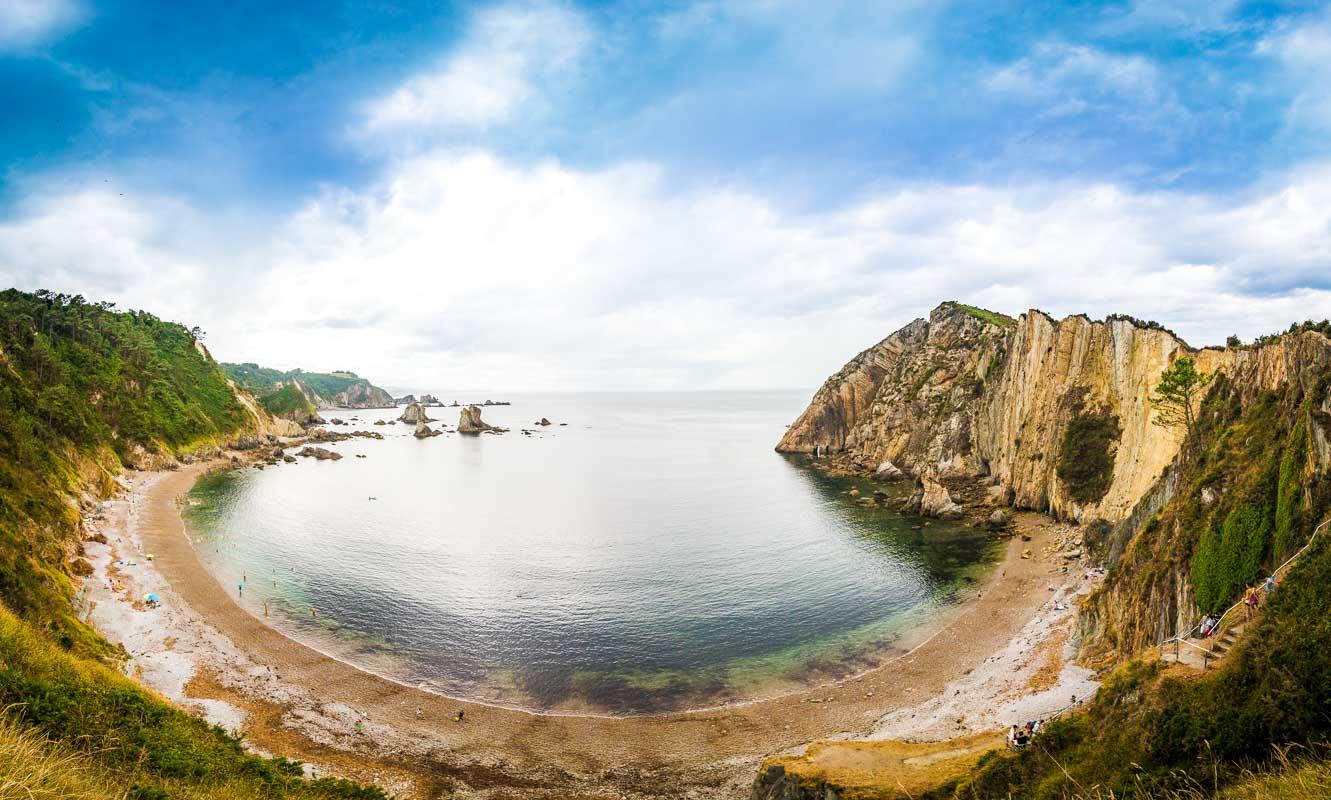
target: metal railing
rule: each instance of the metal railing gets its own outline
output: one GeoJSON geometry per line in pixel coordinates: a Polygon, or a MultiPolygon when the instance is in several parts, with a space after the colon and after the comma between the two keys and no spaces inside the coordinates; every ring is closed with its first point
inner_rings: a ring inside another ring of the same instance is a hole
{"type": "MultiPolygon", "coordinates": [[[[1213,654],[1212,648],[1203,647],[1189,640],[1201,631],[1201,622],[1187,632],[1164,639],[1158,644],[1163,658],[1167,644],[1174,643],[1174,661],[1179,660],[1180,646],[1188,646],[1203,653],[1203,667],[1205,668],[1207,661],[1213,654]]],[[[1311,547],[1320,532],[1331,522],[1330,518],[1317,525],[1308,540],[1300,549],[1272,571],[1271,575],[1278,576],[1311,547]]],[[[1244,605],[1244,598],[1239,600],[1223,612],[1205,638],[1218,639],[1227,619],[1235,612],[1244,605]]]]}

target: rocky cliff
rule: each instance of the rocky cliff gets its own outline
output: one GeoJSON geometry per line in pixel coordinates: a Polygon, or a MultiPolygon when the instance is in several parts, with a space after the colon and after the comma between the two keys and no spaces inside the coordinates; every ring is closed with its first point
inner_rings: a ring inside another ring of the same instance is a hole
{"type": "MultiPolygon", "coordinates": [[[[1287,409],[1283,420],[1290,429],[1301,412],[1310,455],[1303,469],[1310,474],[1327,468],[1326,398],[1316,384],[1331,360],[1331,340],[1317,332],[1291,333],[1251,347],[1194,350],[1168,330],[1124,316],[1097,321],[1079,315],[1057,320],[1035,309],[1015,319],[949,301],[860,354],[825,382],[776,447],[780,452],[827,454],[827,462],[847,471],[888,475],[899,469],[919,482],[915,500],[926,513],[950,507],[941,486],[984,486],[984,504],[1032,509],[1087,525],[1087,543],[1097,558],[1111,565],[1131,550],[1134,560],[1118,573],[1146,573],[1150,555],[1142,545],[1132,550],[1141,530],[1177,493],[1179,481],[1189,474],[1181,454],[1183,433],[1158,425],[1149,399],[1163,371],[1180,355],[1194,357],[1201,371],[1222,376],[1212,387],[1236,414],[1271,396],[1317,396],[1310,410],[1287,409]]],[[[1108,594],[1084,626],[1090,643],[1108,637],[1127,651],[1198,613],[1190,587],[1189,558],[1198,538],[1194,531],[1166,567],[1157,560],[1154,584],[1124,579],[1120,595],[1108,594]]]]}
{"type": "Polygon", "coordinates": [[[1174,354],[1187,351],[1187,345],[1165,330],[1143,326],[1126,319],[1093,321],[1079,315],[1058,321],[1035,309],[1015,320],[956,303],[943,303],[925,320],[916,320],[857,358],[826,382],[803,415],[791,427],[776,449],[786,452],[830,451],[855,469],[870,470],[888,462],[913,476],[935,475],[941,479],[984,478],[996,486],[995,494],[1007,503],[1071,519],[1123,518],[1178,452],[1178,433],[1151,424],[1149,393],[1174,354]],[[1113,445],[1112,472],[1101,491],[1082,491],[1058,479],[1060,448],[1071,425],[1089,417],[1116,424],[1120,433],[1113,445]],[[866,360],[884,367],[864,370],[866,360]]]}
{"type": "Polygon", "coordinates": [[[258,397],[263,405],[278,415],[302,422],[295,417],[315,415],[318,410],[337,408],[376,408],[393,407],[396,403],[388,392],[351,372],[314,373],[298,369],[285,371],[262,367],[253,363],[222,363],[222,367],[232,380],[258,397]]]}

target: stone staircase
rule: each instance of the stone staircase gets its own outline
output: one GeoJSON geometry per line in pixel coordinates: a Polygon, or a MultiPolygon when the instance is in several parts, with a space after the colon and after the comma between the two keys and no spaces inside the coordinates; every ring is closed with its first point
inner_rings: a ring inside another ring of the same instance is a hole
{"type": "Polygon", "coordinates": [[[1197,669],[1208,669],[1217,665],[1233,648],[1241,638],[1250,622],[1243,620],[1227,626],[1216,637],[1204,639],[1186,638],[1161,649],[1161,659],[1167,662],[1184,664],[1197,669]]]}

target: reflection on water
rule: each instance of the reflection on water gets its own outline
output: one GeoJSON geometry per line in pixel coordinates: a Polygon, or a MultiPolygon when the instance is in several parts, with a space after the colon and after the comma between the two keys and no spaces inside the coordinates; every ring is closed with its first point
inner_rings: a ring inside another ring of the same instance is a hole
{"type": "MultiPolygon", "coordinates": [[[[225,586],[246,580],[245,605],[258,614],[266,600],[273,624],[319,648],[372,670],[449,694],[544,710],[644,713],[708,705],[771,693],[861,670],[894,653],[994,552],[988,537],[958,525],[909,519],[884,509],[862,507],[845,494],[852,481],[831,479],[771,449],[808,397],[804,392],[542,395],[514,398],[514,406],[485,409],[486,421],[514,428],[505,436],[413,438],[406,426],[372,426],[393,411],[340,412],[388,438],[337,443],[343,459],[208,476],[197,484],[188,516],[197,547],[225,586]],[[568,426],[536,429],[532,422],[544,416],[568,426]]],[[[436,409],[431,414],[455,424],[457,409],[436,409]]]]}

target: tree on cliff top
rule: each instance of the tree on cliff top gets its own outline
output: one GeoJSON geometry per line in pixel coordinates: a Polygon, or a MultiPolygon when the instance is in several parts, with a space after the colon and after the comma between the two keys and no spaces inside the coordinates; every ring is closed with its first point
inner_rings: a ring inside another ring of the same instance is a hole
{"type": "Polygon", "coordinates": [[[1157,425],[1168,428],[1182,428],[1190,439],[1194,435],[1196,423],[1195,402],[1214,377],[1214,373],[1202,373],[1197,370],[1194,358],[1180,357],[1163,372],[1150,401],[1157,414],[1153,422],[1157,425]]]}

